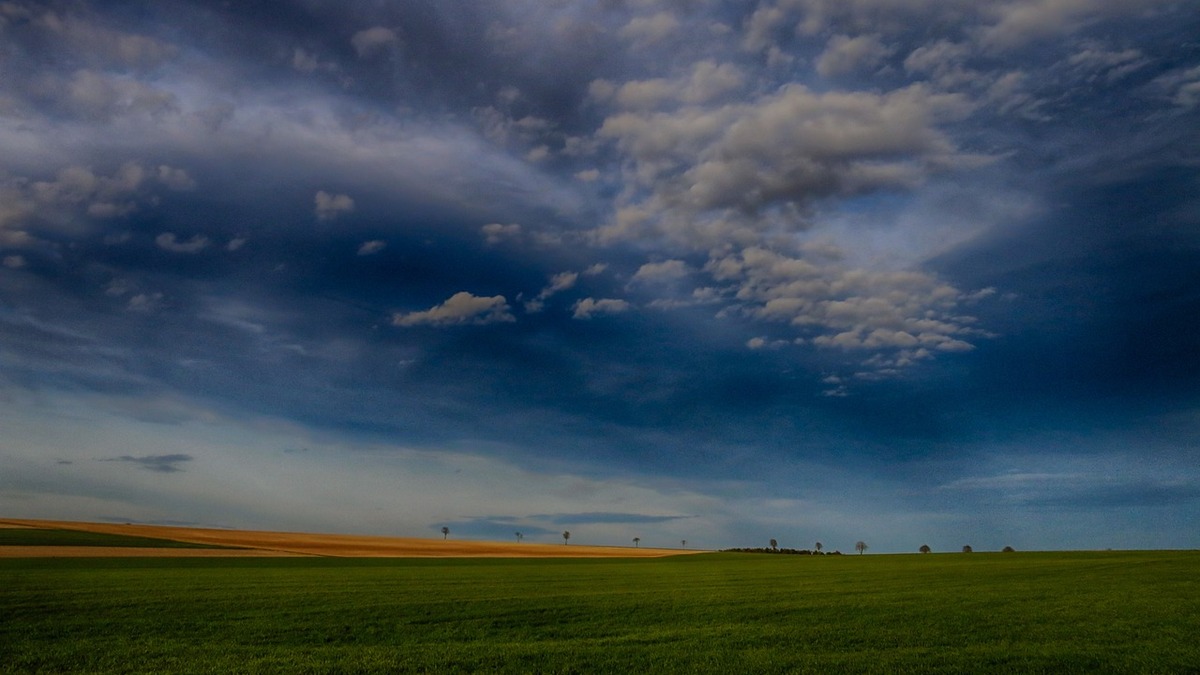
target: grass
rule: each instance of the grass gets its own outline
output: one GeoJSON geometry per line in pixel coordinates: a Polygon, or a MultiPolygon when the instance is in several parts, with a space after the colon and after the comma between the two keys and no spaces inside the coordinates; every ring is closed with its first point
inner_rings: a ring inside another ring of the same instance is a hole
{"type": "Polygon", "coordinates": [[[1200,584],[1200,552],[1097,552],[827,557],[713,554],[646,560],[344,559],[0,559],[0,672],[757,672],[841,672],[1200,673],[1200,584]]]}
{"type": "Polygon", "coordinates": [[[60,546],[162,548],[197,548],[212,549],[229,547],[177,541],[173,540],[72,530],[33,528],[0,528],[0,546],[60,546]]]}

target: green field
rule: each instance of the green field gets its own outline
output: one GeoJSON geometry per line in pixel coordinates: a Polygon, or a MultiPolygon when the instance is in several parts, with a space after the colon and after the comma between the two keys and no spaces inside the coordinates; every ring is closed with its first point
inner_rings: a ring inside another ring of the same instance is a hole
{"type": "Polygon", "coordinates": [[[0,672],[601,672],[624,673],[697,672],[730,673],[843,672],[1200,673],[1200,552],[1096,552],[812,557],[721,553],[647,560],[83,559],[0,559],[0,672]]]}
{"type": "Polygon", "coordinates": [[[37,528],[0,528],[0,546],[73,546],[139,548],[190,548],[219,549],[228,547],[155,538],[121,535],[84,531],[37,528]]]}

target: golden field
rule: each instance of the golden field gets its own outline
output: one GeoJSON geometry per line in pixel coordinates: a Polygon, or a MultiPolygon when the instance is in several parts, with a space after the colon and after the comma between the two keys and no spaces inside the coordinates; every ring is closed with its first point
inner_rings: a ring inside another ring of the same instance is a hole
{"type": "Polygon", "coordinates": [[[346,557],[418,557],[569,558],[612,558],[659,557],[702,552],[691,550],[431,539],[352,535],[195,528],[151,525],[16,519],[0,519],[0,527],[24,527],[81,531],[162,539],[192,543],[236,547],[231,549],[131,548],[73,546],[16,546],[0,547],[0,557],[109,556],[276,556],[284,555],[346,557]]]}

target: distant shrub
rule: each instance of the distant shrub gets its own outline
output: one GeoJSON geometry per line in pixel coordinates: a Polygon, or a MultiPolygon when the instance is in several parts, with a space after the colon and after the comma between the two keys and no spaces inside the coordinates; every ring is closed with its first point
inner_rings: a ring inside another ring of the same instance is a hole
{"type": "Polygon", "coordinates": [[[1005,546],[1002,550],[1002,552],[1006,553],[1010,553],[1015,552],[1015,549],[1011,546],[1005,546]]]}
{"type": "Polygon", "coordinates": [[[722,549],[721,552],[750,553],[761,553],[781,555],[825,555],[823,554],[818,554],[808,550],[785,548],[763,548],[745,547],[743,548],[736,548],[722,549]]]}
{"type": "Polygon", "coordinates": [[[962,547],[962,552],[965,553],[973,553],[973,549],[970,545],[966,545],[962,547]]]}

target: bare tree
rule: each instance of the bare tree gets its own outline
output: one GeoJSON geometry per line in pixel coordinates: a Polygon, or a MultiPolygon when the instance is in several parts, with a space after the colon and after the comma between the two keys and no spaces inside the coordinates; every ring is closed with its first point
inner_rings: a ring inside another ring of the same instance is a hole
{"type": "Polygon", "coordinates": [[[931,552],[931,548],[927,545],[923,545],[919,548],[919,552],[923,554],[927,554],[931,552]]]}
{"type": "Polygon", "coordinates": [[[523,538],[523,534],[521,532],[517,531],[515,534],[518,543],[520,543],[523,538]]]}
{"type": "Polygon", "coordinates": [[[855,547],[856,551],[861,555],[869,548],[866,542],[860,540],[860,541],[856,542],[855,547]]]}
{"type": "Polygon", "coordinates": [[[635,537],[631,540],[635,543],[635,548],[640,546],[640,537],[635,537]]]}
{"type": "Polygon", "coordinates": [[[562,535],[564,539],[564,545],[568,544],[571,533],[568,531],[563,531],[562,535]]]}
{"type": "Polygon", "coordinates": [[[682,548],[686,548],[687,544],[687,540],[681,540],[681,546],[682,548]]]}
{"type": "Polygon", "coordinates": [[[969,545],[964,545],[962,548],[962,552],[965,553],[971,553],[973,552],[973,548],[969,545]]]}
{"type": "Polygon", "coordinates": [[[441,529],[442,534],[443,532],[444,540],[448,537],[449,531],[450,531],[448,527],[444,526],[441,529]]]}
{"type": "Polygon", "coordinates": [[[769,544],[772,550],[777,550],[778,546],[777,540],[773,538],[769,540],[769,544]]]}
{"type": "Polygon", "coordinates": [[[816,541],[818,542],[815,542],[815,550],[819,553],[823,550],[823,545],[820,541],[816,541]]]}

